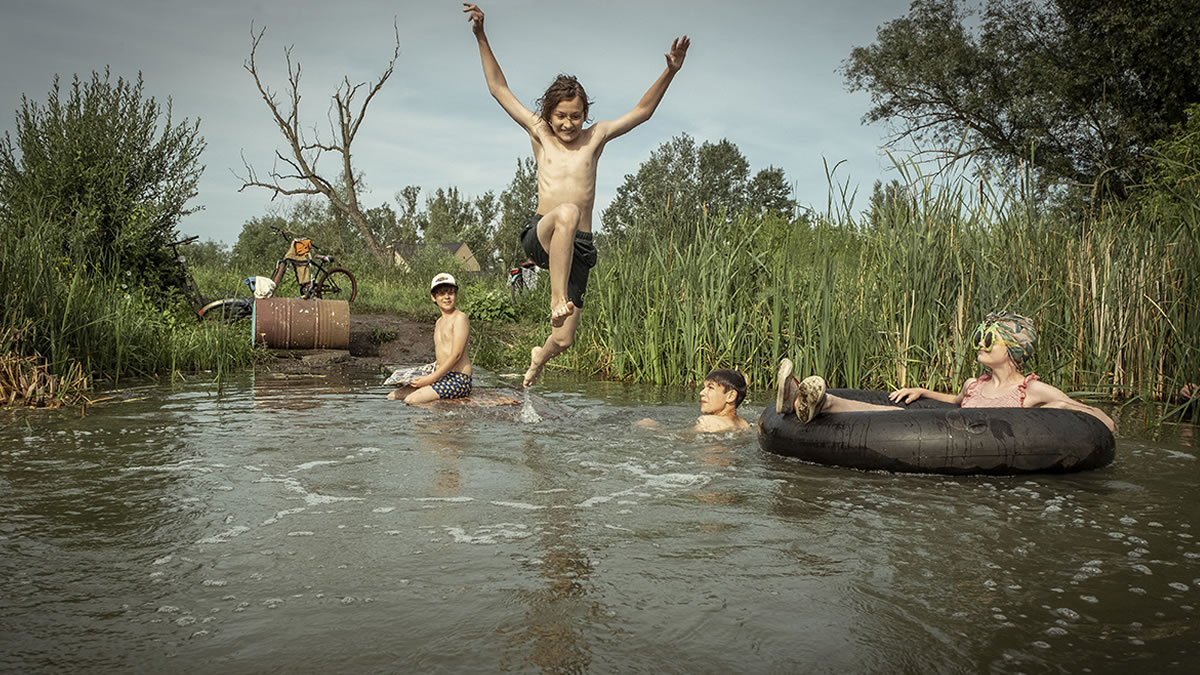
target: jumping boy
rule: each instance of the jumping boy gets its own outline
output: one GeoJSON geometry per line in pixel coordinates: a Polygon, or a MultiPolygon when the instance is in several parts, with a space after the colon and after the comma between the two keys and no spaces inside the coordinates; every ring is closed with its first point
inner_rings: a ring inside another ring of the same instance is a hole
{"type": "Polygon", "coordinates": [[[522,383],[527,388],[537,380],[546,362],[571,346],[578,326],[590,268],[596,264],[596,250],[592,242],[592,221],[598,160],[607,142],[623,135],[651,117],[685,58],[690,42],[687,36],[675,39],[666,55],[666,68],[631,111],[612,121],[601,121],[585,128],[590,103],[584,89],[573,76],[559,75],[538,101],[540,109],[537,115],[526,108],[510,90],[484,32],[484,14],[475,4],[463,3],[480,50],[483,71],[491,94],[505,111],[529,134],[538,169],[538,208],[520,237],[525,251],[537,265],[549,268],[551,284],[550,317],[552,332],[543,346],[531,349],[531,363],[522,383]]]}
{"type": "Polygon", "coordinates": [[[472,366],[467,350],[470,327],[468,316],[456,307],[458,285],[453,276],[447,273],[435,275],[431,283],[431,297],[441,312],[434,329],[434,340],[436,363],[432,373],[417,378],[388,394],[388,399],[393,400],[401,399],[408,404],[426,403],[441,399],[464,398],[470,395],[472,366]]]}

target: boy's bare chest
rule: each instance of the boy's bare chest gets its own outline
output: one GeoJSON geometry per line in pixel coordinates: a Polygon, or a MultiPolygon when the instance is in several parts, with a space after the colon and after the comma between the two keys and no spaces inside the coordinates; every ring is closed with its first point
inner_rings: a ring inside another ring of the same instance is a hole
{"type": "Polygon", "coordinates": [[[585,146],[578,149],[544,148],[539,163],[539,169],[551,174],[558,175],[594,170],[599,156],[598,148],[585,146]]]}
{"type": "Polygon", "coordinates": [[[436,321],[434,332],[435,341],[441,344],[452,340],[454,336],[454,325],[452,321],[445,318],[441,318],[436,321]]]}

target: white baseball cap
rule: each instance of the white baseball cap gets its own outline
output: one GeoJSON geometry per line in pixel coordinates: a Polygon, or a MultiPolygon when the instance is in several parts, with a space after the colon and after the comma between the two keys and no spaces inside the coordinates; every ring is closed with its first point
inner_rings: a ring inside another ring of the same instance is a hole
{"type": "Polygon", "coordinates": [[[440,273],[434,277],[431,283],[431,291],[441,285],[451,285],[458,289],[458,285],[454,277],[448,273],[440,273]]]}

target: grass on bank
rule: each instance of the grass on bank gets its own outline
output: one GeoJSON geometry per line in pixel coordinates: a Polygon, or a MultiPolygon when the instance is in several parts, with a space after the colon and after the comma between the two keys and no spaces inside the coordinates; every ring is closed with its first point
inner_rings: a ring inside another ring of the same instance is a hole
{"type": "Polygon", "coordinates": [[[95,378],[115,381],[128,376],[170,377],[183,372],[214,371],[219,374],[249,364],[257,357],[246,326],[200,323],[182,297],[164,302],[151,299],[145,291],[128,283],[133,274],[123,272],[119,261],[101,260],[102,252],[89,251],[83,242],[74,243],[40,219],[7,222],[0,230],[0,282],[7,291],[0,297],[0,324],[8,328],[2,351],[9,363],[20,364],[27,378],[37,378],[36,371],[82,388],[77,374],[83,373],[88,387],[95,378]]]}

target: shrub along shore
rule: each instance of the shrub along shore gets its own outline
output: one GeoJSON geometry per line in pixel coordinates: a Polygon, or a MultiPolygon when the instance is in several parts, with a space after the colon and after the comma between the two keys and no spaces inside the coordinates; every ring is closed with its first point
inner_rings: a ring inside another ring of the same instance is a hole
{"type": "Polygon", "coordinates": [[[250,364],[256,357],[243,329],[214,322],[200,323],[178,289],[147,289],[132,281],[136,275],[117,260],[103,260],[104,254],[91,249],[83,238],[63,248],[62,235],[39,218],[0,227],[0,285],[7,290],[0,297],[0,324],[6,328],[0,336],[0,353],[13,375],[0,383],[2,400],[49,407],[82,399],[97,379],[114,382],[132,376],[173,377],[186,372],[214,371],[214,375],[250,364]],[[16,383],[55,382],[54,386],[35,387],[48,395],[26,397],[16,383]]]}

